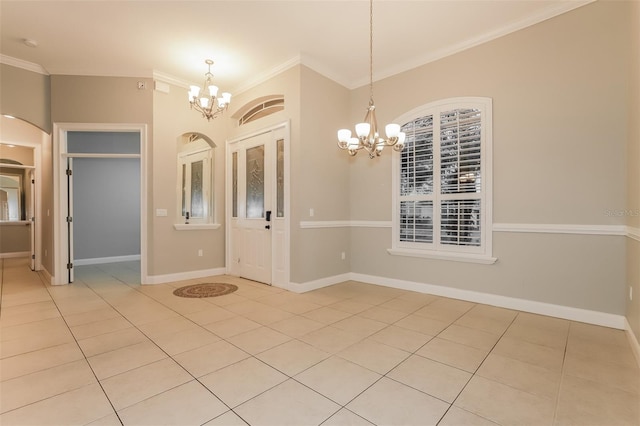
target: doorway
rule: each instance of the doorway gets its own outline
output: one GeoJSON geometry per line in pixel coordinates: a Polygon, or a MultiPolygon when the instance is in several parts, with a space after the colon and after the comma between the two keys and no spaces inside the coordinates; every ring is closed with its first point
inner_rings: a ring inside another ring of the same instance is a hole
{"type": "Polygon", "coordinates": [[[145,181],[146,125],[65,124],[54,126],[54,208],[58,215],[54,228],[56,244],[56,267],[53,283],[66,284],[73,282],[76,259],[75,245],[81,240],[84,245],[80,264],[101,263],[131,259],[132,254],[119,255],[116,250],[122,250],[122,241],[113,240],[111,245],[105,238],[111,238],[109,230],[120,232],[133,227],[137,230],[134,243],[139,254],[133,256],[140,259],[140,283],[146,283],[146,202],[147,198],[145,181]],[[135,206],[118,206],[117,194],[111,193],[119,188],[128,183],[121,181],[122,175],[119,171],[126,164],[127,174],[134,173],[138,178],[129,179],[135,188],[127,188],[129,192],[133,189],[138,198],[127,202],[140,203],[135,206]],[[99,242],[95,237],[79,240],[75,234],[74,210],[80,205],[84,206],[84,222],[78,222],[80,229],[89,230],[102,229],[103,238],[99,242]],[[74,194],[74,161],[76,165],[84,165],[82,197],[90,199],[78,205],[78,194],[74,194]],[[111,189],[100,188],[86,184],[89,176],[94,180],[108,180],[111,189]],[[104,208],[96,210],[94,205],[103,200],[108,194],[113,200],[106,200],[104,208]],[[102,178],[98,178],[93,174],[102,171],[102,178]],[[135,212],[120,216],[125,211],[135,212]],[[128,137],[116,137],[119,135],[128,135],[128,137]]]}
{"type": "Polygon", "coordinates": [[[229,141],[227,145],[227,177],[226,181],[227,205],[227,266],[229,274],[276,286],[284,286],[288,285],[289,264],[289,128],[287,123],[241,138],[229,141]]]}
{"type": "MultiPolygon", "coordinates": [[[[15,257],[30,257],[29,265],[31,270],[40,271],[43,267],[42,231],[43,227],[42,204],[42,151],[49,137],[44,131],[23,120],[0,117],[3,133],[3,140],[0,144],[0,214],[0,247],[0,258],[15,257]]],[[[47,252],[45,248],[44,253],[46,258],[47,252]]]]}

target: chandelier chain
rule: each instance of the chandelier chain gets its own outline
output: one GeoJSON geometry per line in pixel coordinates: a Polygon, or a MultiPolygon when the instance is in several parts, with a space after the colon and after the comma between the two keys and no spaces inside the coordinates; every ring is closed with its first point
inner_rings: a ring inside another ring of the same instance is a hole
{"type": "Polygon", "coordinates": [[[373,0],[370,0],[370,30],[369,35],[370,41],[369,45],[370,61],[370,101],[370,105],[374,105],[373,94],[373,0]]]}
{"type": "Polygon", "coordinates": [[[406,136],[401,130],[401,126],[395,123],[391,123],[385,126],[386,139],[379,134],[373,95],[373,0],[370,0],[369,21],[369,82],[370,96],[369,105],[363,122],[356,124],[356,136],[352,137],[352,132],[348,129],[340,129],[338,132],[338,146],[340,149],[347,150],[350,156],[355,156],[359,150],[365,150],[371,159],[380,156],[385,146],[393,147],[394,151],[399,152],[403,149],[406,136]]]}

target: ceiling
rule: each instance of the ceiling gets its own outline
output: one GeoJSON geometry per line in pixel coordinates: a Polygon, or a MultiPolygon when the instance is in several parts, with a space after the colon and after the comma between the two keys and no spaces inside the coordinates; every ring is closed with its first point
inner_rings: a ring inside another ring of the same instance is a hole
{"type": "MultiPolygon", "coordinates": [[[[202,83],[206,69],[204,60],[211,57],[215,62],[213,69],[215,83],[223,89],[237,93],[294,64],[302,63],[351,89],[367,83],[369,76],[369,3],[365,0],[346,0],[168,1],[128,0],[41,1],[1,0],[0,5],[1,54],[3,62],[18,60],[40,65],[48,74],[160,77],[178,82],[202,83]],[[35,40],[37,47],[25,46],[24,39],[35,40]]],[[[537,0],[375,0],[374,5],[374,80],[384,78],[493,39],[587,4],[592,0],[553,1],[537,0]]]]}

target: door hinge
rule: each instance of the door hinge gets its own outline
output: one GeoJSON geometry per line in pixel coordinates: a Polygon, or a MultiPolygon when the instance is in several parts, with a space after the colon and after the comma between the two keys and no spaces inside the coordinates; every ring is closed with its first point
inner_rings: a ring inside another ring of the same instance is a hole
{"type": "Polygon", "coordinates": [[[31,220],[33,222],[35,222],[35,217],[32,217],[31,220]]]}
{"type": "Polygon", "coordinates": [[[72,222],[72,217],[67,217],[66,220],[69,224],[70,223],[72,222]]]}
{"type": "Polygon", "coordinates": [[[35,184],[35,179],[32,179],[31,182],[33,184],[35,184]]]}
{"type": "Polygon", "coordinates": [[[71,263],[69,263],[66,265],[67,269],[71,269],[73,268],[73,264],[71,263]]]}
{"type": "Polygon", "coordinates": [[[33,254],[32,256],[31,254],[31,259],[35,260],[35,254],[33,254]]]}
{"type": "Polygon", "coordinates": [[[71,169],[67,169],[66,171],[66,175],[68,176],[72,176],[72,171],[71,169]]]}

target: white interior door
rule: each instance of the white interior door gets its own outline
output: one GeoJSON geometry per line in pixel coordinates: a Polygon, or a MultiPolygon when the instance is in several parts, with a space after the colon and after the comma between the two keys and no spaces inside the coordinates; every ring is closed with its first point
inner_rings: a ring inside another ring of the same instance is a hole
{"type": "Polygon", "coordinates": [[[231,150],[232,164],[232,184],[231,245],[231,258],[230,273],[246,278],[268,284],[272,284],[272,226],[275,215],[273,206],[274,200],[273,196],[274,174],[273,165],[274,148],[271,143],[271,136],[269,132],[235,143],[231,150]]]}

